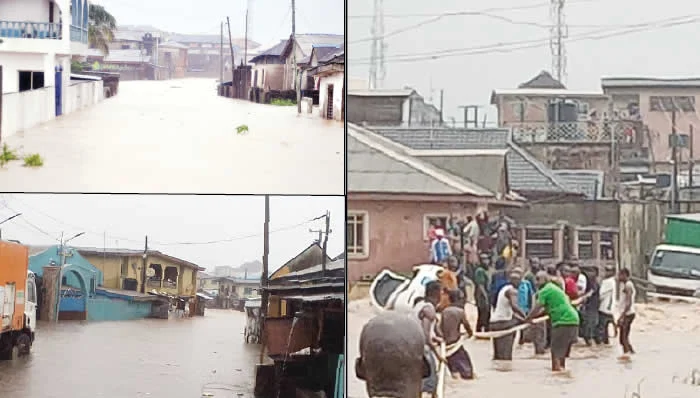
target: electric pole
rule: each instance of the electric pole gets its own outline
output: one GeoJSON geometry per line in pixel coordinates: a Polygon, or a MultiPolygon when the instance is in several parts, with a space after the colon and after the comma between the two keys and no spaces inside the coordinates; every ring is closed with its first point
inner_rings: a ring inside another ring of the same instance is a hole
{"type": "Polygon", "coordinates": [[[241,65],[247,65],[247,61],[248,39],[248,25],[249,27],[248,20],[248,10],[246,10],[245,23],[245,31],[244,42],[245,40],[244,47],[244,58],[241,63],[241,65]]]}
{"type": "Polygon", "coordinates": [[[146,274],[147,265],[148,243],[148,238],[146,235],[145,240],[144,252],[142,256],[142,263],[141,276],[142,278],[141,293],[145,294],[147,273],[146,274]]]}
{"type": "Polygon", "coordinates": [[[694,175],[693,177],[694,171],[694,126],[691,124],[689,127],[689,184],[688,182],[689,188],[689,193],[691,196],[691,202],[694,195],[694,175]]]}
{"type": "Polygon", "coordinates": [[[323,235],[324,231],[320,229],[316,230],[312,229],[309,229],[309,233],[318,234],[317,244],[321,245],[323,240],[323,235]]]}
{"type": "Polygon", "coordinates": [[[292,16],[292,27],[291,42],[293,69],[293,79],[295,87],[297,107],[298,114],[301,114],[301,98],[300,83],[297,78],[298,68],[296,56],[297,49],[296,36],[296,13],[295,0],[291,0],[292,16]]]}
{"type": "Polygon", "coordinates": [[[566,52],[564,44],[564,39],[568,37],[568,27],[566,26],[564,10],[565,0],[551,0],[550,13],[550,17],[552,20],[552,25],[550,35],[550,46],[552,58],[552,71],[555,73],[557,80],[563,83],[566,79],[566,52]]]}
{"type": "Polygon", "coordinates": [[[679,192],[678,185],[678,137],[676,126],[676,108],[675,103],[672,104],[671,123],[671,127],[672,155],[671,155],[673,164],[672,179],[672,198],[671,205],[673,213],[679,213],[678,204],[678,196],[679,192]]]}
{"type": "Polygon", "coordinates": [[[223,89],[224,68],[223,46],[224,28],[224,24],[222,20],[221,24],[220,33],[220,84],[223,89]]]}
{"type": "Polygon", "coordinates": [[[232,91],[234,87],[235,73],[235,62],[234,51],[232,41],[230,19],[227,15],[228,34],[229,40],[229,45],[231,53],[231,59],[232,87],[232,91]]]}
{"type": "Polygon", "coordinates": [[[269,293],[267,289],[268,285],[268,272],[269,266],[268,262],[269,246],[269,222],[270,218],[269,203],[269,196],[265,194],[264,225],[263,259],[262,257],[263,267],[260,281],[261,295],[260,320],[261,342],[260,361],[261,365],[263,362],[266,342],[264,326],[268,311],[267,306],[268,308],[269,293]]]}
{"type": "Polygon", "coordinates": [[[325,235],[323,241],[322,249],[323,253],[322,268],[322,277],[325,277],[326,272],[327,254],[327,247],[328,237],[331,232],[330,227],[330,213],[331,212],[327,211],[325,217],[325,235]]]}

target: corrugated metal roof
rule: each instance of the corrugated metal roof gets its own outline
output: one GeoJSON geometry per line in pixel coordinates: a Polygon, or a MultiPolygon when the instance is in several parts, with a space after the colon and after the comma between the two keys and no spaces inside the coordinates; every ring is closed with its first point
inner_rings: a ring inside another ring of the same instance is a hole
{"type": "Polygon", "coordinates": [[[101,51],[94,49],[88,49],[88,57],[99,57],[104,59],[103,62],[110,63],[150,63],[151,57],[147,55],[143,55],[141,49],[118,49],[110,50],[109,54],[105,56],[101,51]]]}
{"type": "Polygon", "coordinates": [[[412,89],[377,89],[371,90],[352,90],[348,91],[348,96],[362,96],[387,97],[407,97],[416,92],[412,89]]]}
{"type": "Polygon", "coordinates": [[[167,42],[160,44],[159,47],[168,48],[188,49],[189,47],[185,45],[175,41],[167,41],[167,42]]]}
{"type": "Polygon", "coordinates": [[[298,295],[293,295],[289,296],[283,295],[282,297],[287,300],[296,300],[308,302],[316,302],[325,301],[338,300],[345,301],[345,293],[322,293],[320,294],[298,295]]]}
{"type": "Polygon", "coordinates": [[[255,57],[251,58],[250,63],[254,63],[258,60],[266,56],[280,56],[282,52],[285,48],[287,44],[288,40],[281,40],[279,43],[272,47],[265,50],[259,52],[255,57]]]}
{"type": "Polygon", "coordinates": [[[603,197],[604,189],[604,172],[599,170],[571,170],[562,169],[553,171],[564,184],[568,188],[573,191],[582,193],[589,199],[599,199],[603,197]]]}
{"type": "Polygon", "coordinates": [[[418,128],[389,128],[377,127],[371,129],[382,136],[412,149],[423,150],[433,149],[437,150],[488,149],[509,149],[506,157],[509,189],[516,191],[528,191],[567,192],[568,190],[560,179],[546,166],[540,162],[521,147],[511,141],[509,137],[509,129],[454,129],[440,128],[436,129],[418,128]]]}
{"type": "Polygon", "coordinates": [[[499,89],[493,90],[493,96],[510,95],[514,96],[517,95],[538,96],[555,97],[593,97],[606,98],[607,96],[603,92],[591,91],[583,91],[564,89],[533,88],[525,88],[519,89],[499,89]]]}
{"type": "Polygon", "coordinates": [[[297,44],[302,52],[303,56],[309,56],[314,46],[338,46],[344,43],[344,35],[328,34],[297,34],[295,37],[297,44]]]}
{"type": "Polygon", "coordinates": [[[444,194],[458,194],[485,197],[494,197],[494,193],[476,184],[440,170],[436,167],[421,160],[399,152],[371,136],[371,132],[362,129],[349,123],[348,128],[348,192],[387,193],[444,194]]]}

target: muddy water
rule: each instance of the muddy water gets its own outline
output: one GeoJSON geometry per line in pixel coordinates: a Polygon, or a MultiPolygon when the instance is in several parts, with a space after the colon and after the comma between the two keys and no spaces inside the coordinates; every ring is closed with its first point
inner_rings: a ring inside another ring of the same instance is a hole
{"type": "Polygon", "coordinates": [[[244,313],[227,310],[207,310],[205,317],[182,319],[89,323],[67,322],[40,325],[33,354],[14,363],[0,362],[0,396],[42,398],[92,398],[96,397],[115,398],[149,397],[154,398],[201,397],[203,392],[210,392],[215,397],[251,397],[254,383],[254,367],[258,359],[260,345],[245,345],[242,333],[245,322],[244,313]]]}
{"type": "Polygon", "coordinates": [[[318,113],[297,115],[296,107],[264,105],[216,96],[216,81],[208,79],[184,79],[168,81],[121,81],[118,95],[92,107],[66,115],[24,132],[3,138],[3,142],[25,154],[38,153],[44,158],[44,166],[37,169],[24,168],[21,161],[11,163],[0,170],[0,184],[5,192],[99,192],[268,194],[272,193],[344,195],[344,131],[342,122],[322,120],[318,113]],[[236,126],[248,125],[248,133],[238,135],[236,126]]]}
{"type": "MultiPolygon", "coordinates": [[[[569,365],[571,377],[551,376],[549,358],[534,358],[532,345],[525,345],[522,349],[515,348],[511,371],[504,371],[491,362],[491,346],[489,341],[471,340],[466,345],[474,363],[477,379],[472,381],[452,380],[449,376],[446,385],[446,398],[457,397],[499,398],[507,394],[518,397],[621,398],[632,398],[639,388],[639,398],[700,398],[700,386],[685,385],[682,379],[688,377],[694,368],[700,369],[700,306],[680,303],[655,303],[639,307],[631,337],[637,353],[628,364],[616,360],[620,353],[618,346],[599,348],[575,347],[569,365]]],[[[349,302],[348,325],[348,362],[353,363],[358,354],[358,341],[362,326],[376,313],[367,300],[349,302]]],[[[351,367],[348,379],[348,398],[366,397],[364,382],[355,378],[351,367]]],[[[475,323],[475,311],[470,311],[470,322],[475,323]]]]}

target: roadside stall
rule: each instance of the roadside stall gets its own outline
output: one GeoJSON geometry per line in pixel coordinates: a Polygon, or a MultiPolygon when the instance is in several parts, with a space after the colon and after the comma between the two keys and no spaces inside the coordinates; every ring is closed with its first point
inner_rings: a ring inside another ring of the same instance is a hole
{"type": "Polygon", "coordinates": [[[345,328],[344,302],[345,298],[345,260],[341,259],[327,264],[324,271],[322,265],[315,266],[270,280],[268,287],[263,287],[269,294],[267,312],[263,322],[263,348],[267,354],[263,363],[256,368],[255,398],[291,397],[303,394],[326,397],[342,398],[345,328]]]}
{"type": "Polygon", "coordinates": [[[206,303],[213,300],[213,298],[205,294],[201,293],[196,293],[194,299],[190,301],[190,316],[204,316],[206,305],[206,303]]]}

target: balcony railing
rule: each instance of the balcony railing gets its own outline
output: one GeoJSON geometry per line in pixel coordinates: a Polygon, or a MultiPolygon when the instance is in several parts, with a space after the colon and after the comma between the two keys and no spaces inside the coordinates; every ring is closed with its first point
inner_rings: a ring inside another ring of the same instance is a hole
{"type": "Polygon", "coordinates": [[[628,143],[632,143],[635,139],[634,126],[626,122],[590,121],[592,122],[544,122],[510,123],[505,127],[511,127],[513,134],[513,140],[517,143],[571,143],[575,142],[584,143],[603,143],[611,141],[612,131],[616,140],[628,143]]]}
{"type": "Polygon", "coordinates": [[[59,40],[62,38],[61,31],[61,24],[56,23],[17,21],[6,21],[0,20],[0,37],[11,38],[40,39],[52,39],[59,40]]]}
{"type": "Polygon", "coordinates": [[[82,28],[78,26],[71,25],[70,28],[70,40],[73,42],[78,42],[86,44],[88,43],[88,29],[86,28],[82,28]]]}

